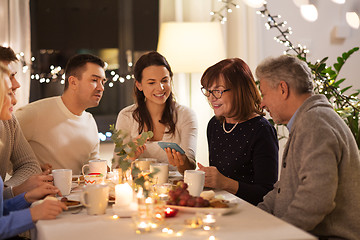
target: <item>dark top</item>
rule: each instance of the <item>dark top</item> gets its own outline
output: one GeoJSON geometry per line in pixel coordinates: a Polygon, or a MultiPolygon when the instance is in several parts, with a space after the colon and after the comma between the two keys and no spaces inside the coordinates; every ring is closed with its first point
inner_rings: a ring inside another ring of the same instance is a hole
{"type": "MultiPolygon", "coordinates": [[[[259,116],[238,124],[230,133],[225,133],[223,129],[223,125],[215,116],[208,122],[207,134],[209,150],[209,160],[210,166],[215,166],[222,175],[235,180],[239,182],[239,187],[236,195],[246,201],[256,206],[269,191],[273,189],[273,184],[278,180],[278,143],[276,130],[264,117],[259,116]]],[[[225,123],[225,130],[230,131],[234,125],[225,123]]]]}

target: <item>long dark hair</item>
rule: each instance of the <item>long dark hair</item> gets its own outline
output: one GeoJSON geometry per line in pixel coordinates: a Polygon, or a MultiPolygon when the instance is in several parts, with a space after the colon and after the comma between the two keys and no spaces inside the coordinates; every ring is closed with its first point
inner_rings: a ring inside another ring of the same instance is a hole
{"type": "MultiPolygon", "coordinates": [[[[157,52],[153,51],[146,54],[142,55],[136,63],[134,69],[134,75],[135,81],[141,83],[142,79],[142,74],[144,69],[150,66],[164,66],[169,72],[170,78],[172,82],[173,73],[170,66],[165,58],[157,52]]],[[[139,124],[139,134],[144,131],[145,125],[148,131],[154,131],[151,116],[146,106],[145,100],[145,96],[142,90],[140,92],[134,83],[134,96],[137,106],[132,115],[139,124]]],[[[160,121],[159,122],[169,127],[169,131],[165,133],[174,134],[175,130],[175,126],[177,119],[175,108],[175,101],[172,91],[165,103],[165,108],[160,121]]]]}
{"type": "MultiPolygon", "coordinates": [[[[229,88],[233,92],[232,107],[231,111],[232,117],[239,121],[246,120],[254,113],[261,115],[264,115],[263,110],[260,105],[261,103],[261,97],[253,76],[249,67],[244,61],[238,58],[234,58],[230,59],[225,59],[208,68],[202,76],[201,81],[202,86],[208,89],[213,83],[217,83],[221,77],[225,80],[226,88],[229,88]]],[[[222,122],[225,118],[221,115],[218,119],[222,122]]]]}

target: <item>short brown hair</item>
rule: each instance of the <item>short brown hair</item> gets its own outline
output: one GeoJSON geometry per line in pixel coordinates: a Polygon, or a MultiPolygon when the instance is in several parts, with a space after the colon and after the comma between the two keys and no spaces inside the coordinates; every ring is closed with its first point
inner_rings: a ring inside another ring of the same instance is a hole
{"type": "Polygon", "coordinates": [[[103,60],[102,60],[98,57],[94,55],[88,54],[81,54],[71,57],[67,63],[65,70],[65,83],[64,92],[69,87],[69,83],[68,80],[70,76],[75,76],[80,79],[84,69],[82,69],[86,64],[87,63],[93,63],[98,65],[103,68],[105,67],[105,64],[103,60]]]}
{"type": "Polygon", "coordinates": [[[17,61],[18,61],[18,60],[15,53],[10,47],[6,47],[0,46],[0,61],[8,62],[17,61]]]}
{"type": "MultiPolygon", "coordinates": [[[[244,61],[238,58],[233,58],[231,59],[225,59],[208,68],[203,74],[201,79],[201,83],[204,88],[207,88],[217,82],[222,78],[224,79],[227,88],[231,89],[233,93],[232,106],[231,113],[232,111],[232,117],[239,121],[243,120],[247,120],[254,112],[260,115],[264,115],[263,110],[260,106],[261,102],[261,97],[253,76],[249,67],[244,61]]],[[[224,116],[219,117],[220,121],[224,121],[224,116]]]]}

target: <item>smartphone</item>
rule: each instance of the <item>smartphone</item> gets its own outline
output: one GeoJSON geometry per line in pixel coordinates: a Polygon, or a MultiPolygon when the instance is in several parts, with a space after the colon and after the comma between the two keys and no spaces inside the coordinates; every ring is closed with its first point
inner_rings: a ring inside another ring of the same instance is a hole
{"type": "Polygon", "coordinates": [[[185,152],[178,144],[170,142],[158,142],[159,146],[164,150],[166,149],[164,148],[168,148],[176,150],[176,151],[182,153],[180,154],[185,154],[185,152]]]}

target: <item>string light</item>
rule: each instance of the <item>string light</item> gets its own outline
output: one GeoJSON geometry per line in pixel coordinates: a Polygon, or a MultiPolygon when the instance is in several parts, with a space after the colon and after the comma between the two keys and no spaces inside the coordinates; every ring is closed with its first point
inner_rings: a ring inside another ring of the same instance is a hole
{"type": "MultiPolygon", "coordinates": [[[[282,53],[285,55],[292,51],[296,53],[297,57],[308,63],[310,69],[314,67],[311,63],[306,61],[306,55],[310,52],[305,45],[303,47],[300,43],[296,46],[290,41],[289,37],[292,33],[292,27],[286,27],[287,22],[283,21],[278,23],[276,19],[281,19],[281,15],[271,15],[267,7],[267,3],[264,1],[262,9],[256,12],[258,14],[267,19],[264,27],[268,30],[275,28],[281,33],[272,39],[283,45],[288,48],[282,53]]],[[[315,89],[320,93],[330,94],[334,102],[336,102],[336,111],[342,116],[339,109],[343,109],[347,107],[353,109],[352,111],[348,110],[354,117],[356,119],[360,110],[359,108],[360,102],[358,98],[354,96],[347,96],[343,94],[344,90],[341,91],[339,87],[333,85],[335,79],[331,79],[331,76],[328,74],[323,74],[313,69],[313,72],[315,76],[314,83],[316,84],[315,89]]],[[[218,18],[222,24],[225,22],[224,18],[224,14],[221,12],[229,8],[234,5],[233,1],[223,1],[219,0],[219,2],[223,2],[225,6],[224,6],[218,11],[213,11],[209,14],[213,16],[213,20],[218,18]]],[[[314,65],[320,67],[323,62],[319,61],[314,65]]],[[[325,69],[329,68],[327,65],[325,69]]],[[[343,120],[347,121],[346,119],[343,120]]]]}
{"type": "Polygon", "coordinates": [[[287,50],[284,51],[284,54],[288,54],[288,52],[292,51],[296,51],[296,55],[302,56],[300,57],[306,58],[306,55],[309,51],[304,47],[300,44],[298,44],[296,48],[291,41],[289,39],[289,35],[291,35],[292,31],[291,27],[286,27],[287,23],[287,21],[277,22],[277,19],[281,19],[281,15],[271,15],[267,7],[267,3],[264,3],[262,9],[256,12],[258,14],[267,19],[267,21],[265,24],[266,29],[269,30],[274,28],[278,30],[281,34],[275,37],[274,36],[274,40],[287,47],[287,50]]]}
{"type": "MultiPolygon", "coordinates": [[[[50,65],[49,70],[49,72],[35,73],[35,69],[31,70],[34,72],[30,75],[31,80],[35,80],[42,84],[43,83],[57,82],[59,81],[63,86],[65,83],[65,70],[60,66],[50,65]]],[[[133,75],[129,74],[127,74],[123,77],[116,73],[116,70],[105,70],[106,75],[112,80],[107,82],[107,83],[110,88],[114,87],[114,82],[116,82],[119,80],[120,83],[125,83],[125,77],[127,81],[133,79],[133,75]]],[[[23,64],[23,72],[27,71],[29,67],[25,64],[23,64]]],[[[17,54],[18,59],[24,58],[24,54],[22,53],[18,53],[20,54],[17,54]]],[[[35,64],[36,59],[35,57],[31,57],[31,61],[35,64]]],[[[129,62],[127,66],[132,67],[133,63],[129,62]]],[[[42,52],[48,53],[47,49],[42,52]]],[[[54,51],[51,52],[54,53],[54,51]]],[[[107,64],[104,65],[107,66],[107,64]]]]}
{"type": "Polygon", "coordinates": [[[225,24],[227,21],[226,13],[231,13],[233,12],[232,8],[240,8],[240,6],[234,2],[237,2],[233,0],[218,0],[218,2],[222,2],[225,5],[218,10],[216,11],[211,11],[210,14],[212,17],[212,21],[217,20],[218,20],[222,23],[220,24],[225,24]]]}

